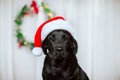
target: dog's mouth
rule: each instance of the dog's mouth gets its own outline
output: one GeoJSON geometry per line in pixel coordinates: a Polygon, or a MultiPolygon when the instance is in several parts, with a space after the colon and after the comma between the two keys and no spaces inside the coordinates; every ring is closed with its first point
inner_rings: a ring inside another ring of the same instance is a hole
{"type": "Polygon", "coordinates": [[[57,52],[56,55],[57,53],[56,57],[56,61],[63,61],[64,59],[64,54],[62,53],[58,54],[57,52]]]}
{"type": "Polygon", "coordinates": [[[58,59],[62,59],[64,56],[64,54],[60,53],[59,55],[57,52],[56,58],[58,59]]]}

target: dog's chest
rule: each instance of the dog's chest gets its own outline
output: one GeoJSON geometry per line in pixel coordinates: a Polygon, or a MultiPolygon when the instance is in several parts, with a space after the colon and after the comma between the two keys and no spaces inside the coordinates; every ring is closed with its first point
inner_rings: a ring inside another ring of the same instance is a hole
{"type": "Polygon", "coordinates": [[[64,70],[62,68],[52,67],[51,66],[50,71],[51,73],[49,74],[52,74],[54,76],[61,75],[61,77],[64,72],[64,70]]]}
{"type": "MultiPolygon", "coordinates": [[[[50,74],[51,76],[52,77],[56,80],[57,79],[58,80],[69,80],[68,77],[69,76],[70,76],[69,71],[69,70],[66,71],[61,68],[52,67],[48,70],[50,70],[49,76],[50,74]],[[66,79],[66,78],[67,78],[68,79],[66,79]]],[[[69,77],[69,78],[70,78],[70,77],[69,77]]]]}

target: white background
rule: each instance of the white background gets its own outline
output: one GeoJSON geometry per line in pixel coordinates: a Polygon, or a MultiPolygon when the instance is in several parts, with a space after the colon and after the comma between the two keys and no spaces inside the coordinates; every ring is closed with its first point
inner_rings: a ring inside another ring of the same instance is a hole
{"type": "MultiPolygon", "coordinates": [[[[75,30],[79,47],[79,50],[77,54],[77,57],[80,65],[87,74],[89,76],[90,80],[120,80],[120,0],[44,0],[55,14],[64,16],[66,20],[67,20],[71,23],[75,30]]],[[[45,58],[41,56],[39,57],[34,56],[29,49],[25,47],[19,48],[18,47],[17,41],[15,35],[15,28],[14,19],[16,18],[17,14],[20,10],[25,4],[29,5],[31,1],[32,0],[0,0],[0,80],[42,80],[41,74],[42,66],[42,59],[44,59],[45,58]]],[[[23,25],[21,27],[23,32],[28,40],[33,41],[33,36],[37,28],[46,18],[43,11],[41,7],[40,8],[40,13],[38,16],[34,16],[36,15],[24,17],[23,21],[23,25]]],[[[40,0],[38,0],[39,3],[40,0]]]]}

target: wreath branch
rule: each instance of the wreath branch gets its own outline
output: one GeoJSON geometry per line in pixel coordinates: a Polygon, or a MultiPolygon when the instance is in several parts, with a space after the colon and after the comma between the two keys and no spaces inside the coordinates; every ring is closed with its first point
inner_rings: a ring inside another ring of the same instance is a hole
{"type": "MultiPolygon", "coordinates": [[[[39,7],[35,1],[32,1],[31,6],[29,7],[26,5],[23,6],[21,10],[18,14],[15,20],[15,23],[17,27],[16,30],[16,35],[19,48],[21,48],[23,46],[30,48],[32,50],[34,46],[34,43],[32,42],[27,41],[24,35],[21,30],[21,27],[20,26],[22,25],[22,21],[24,17],[24,16],[28,15],[32,15],[33,13],[37,15],[39,13],[39,9],[40,5],[39,7]]],[[[48,17],[49,20],[50,18],[54,17],[54,15],[52,11],[48,8],[47,4],[44,3],[46,2],[41,2],[41,5],[45,13],[48,17]]]]}

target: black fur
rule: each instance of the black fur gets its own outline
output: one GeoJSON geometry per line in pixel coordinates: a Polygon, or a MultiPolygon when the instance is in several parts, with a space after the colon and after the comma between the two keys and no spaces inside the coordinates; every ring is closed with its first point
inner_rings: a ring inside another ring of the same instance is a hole
{"type": "Polygon", "coordinates": [[[86,74],[85,73],[80,67],[77,61],[76,55],[78,47],[76,40],[74,39],[70,33],[64,30],[56,30],[52,32],[46,37],[47,38],[43,41],[42,48],[45,55],[46,55],[44,63],[43,72],[42,71],[43,80],[89,80],[86,74]]]}

